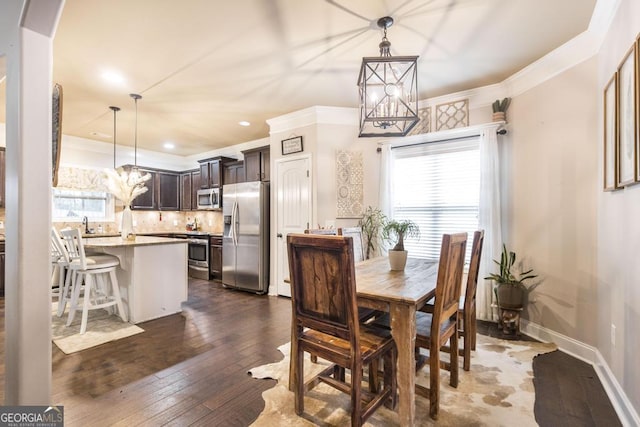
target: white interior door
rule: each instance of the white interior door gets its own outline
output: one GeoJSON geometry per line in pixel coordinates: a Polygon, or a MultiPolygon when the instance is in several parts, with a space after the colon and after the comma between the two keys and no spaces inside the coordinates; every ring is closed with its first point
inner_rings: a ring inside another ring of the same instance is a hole
{"type": "Polygon", "coordinates": [[[310,157],[303,157],[290,160],[284,160],[276,162],[277,193],[277,205],[276,209],[277,221],[277,294],[291,297],[290,284],[284,280],[288,281],[289,271],[286,242],[286,236],[290,233],[301,233],[308,228],[311,221],[311,203],[312,199],[310,171],[310,157]]]}

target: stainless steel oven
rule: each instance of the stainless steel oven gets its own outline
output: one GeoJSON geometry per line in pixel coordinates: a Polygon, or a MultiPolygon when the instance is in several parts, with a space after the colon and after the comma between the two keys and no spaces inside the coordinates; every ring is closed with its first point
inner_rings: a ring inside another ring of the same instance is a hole
{"type": "Polygon", "coordinates": [[[209,240],[208,236],[204,237],[198,237],[188,236],[188,263],[189,275],[192,277],[209,280],[209,240]]]}

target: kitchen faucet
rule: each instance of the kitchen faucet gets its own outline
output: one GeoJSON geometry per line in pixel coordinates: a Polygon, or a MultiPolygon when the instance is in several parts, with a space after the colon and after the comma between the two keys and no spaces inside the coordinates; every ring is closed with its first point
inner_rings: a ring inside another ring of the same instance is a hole
{"type": "Polygon", "coordinates": [[[86,216],[84,216],[82,220],[82,223],[85,227],[85,234],[89,234],[90,233],[89,228],[88,221],[88,217],[86,216]]]}

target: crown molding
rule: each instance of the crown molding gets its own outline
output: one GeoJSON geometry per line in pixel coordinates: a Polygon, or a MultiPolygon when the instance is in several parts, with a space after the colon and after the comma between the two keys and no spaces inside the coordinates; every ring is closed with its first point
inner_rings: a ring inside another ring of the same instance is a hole
{"type": "Polygon", "coordinates": [[[330,124],[358,126],[358,108],[319,106],[314,106],[308,108],[273,118],[266,121],[270,128],[270,134],[282,132],[306,126],[318,124],[330,124]]]}

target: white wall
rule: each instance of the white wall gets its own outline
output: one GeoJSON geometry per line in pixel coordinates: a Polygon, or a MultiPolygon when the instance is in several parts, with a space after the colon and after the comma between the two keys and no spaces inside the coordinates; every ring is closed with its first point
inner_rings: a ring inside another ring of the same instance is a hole
{"type": "Polygon", "coordinates": [[[509,249],[515,251],[540,277],[541,283],[532,294],[525,317],[537,324],[590,345],[596,345],[596,315],[597,306],[596,271],[596,216],[597,156],[600,138],[597,132],[597,105],[596,62],[594,58],[576,66],[539,85],[513,98],[509,111],[510,129],[509,138],[501,143],[506,145],[503,178],[509,182],[509,196],[503,220],[506,226],[505,241],[509,249]]]}
{"type": "MultiPolygon", "coordinates": [[[[598,217],[597,224],[597,306],[594,314],[597,318],[597,346],[613,373],[636,410],[640,413],[640,370],[638,366],[640,351],[640,334],[638,330],[640,323],[640,196],[640,184],[613,192],[603,192],[601,188],[602,164],[602,141],[598,137],[598,187],[596,192],[598,217]],[[616,326],[615,347],[611,339],[611,325],[616,326]]],[[[627,51],[631,46],[640,32],[640,2],[636,0],[622,0],[614,20],[598,55],[597,85],[598,91],[597,135],[602,135],[602,91],[627,51]]]]}

